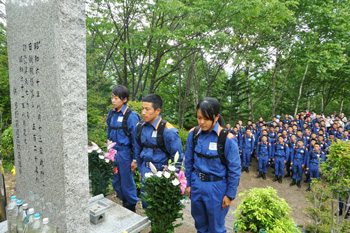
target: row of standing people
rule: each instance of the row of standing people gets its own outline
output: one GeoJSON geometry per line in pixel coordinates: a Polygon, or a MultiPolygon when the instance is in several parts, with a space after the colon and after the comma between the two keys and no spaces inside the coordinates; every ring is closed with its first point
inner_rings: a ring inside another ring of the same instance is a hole
{"type": "MultiPolygon", "coordinates": [[[[300,188],[301,186],[300,182],[305,171],[306,177],[305,182],[311,183],[311,178],[320,178],[319,165],[326,160],[326,155],[328,152],[328,148],[334,141],[339,140],[349,141],[350,124],[339,123],[340,120],[335,119],[332,124],[325,128],[325,120],[318,115],[312,121],[309,116],[301,125],[298,116],[295,120],[290,120],[287,114],[286,118],[277,122],[275,117],[268,125],[260,118],[258,123],[254,124],[249,120],[246,127],[242,127],[240,122],[232,129],[229,125],[225,125],[235,136],[239,145],[242,161],[242,171],[249,172],[251,157],[255,155],[259,163],[259,173],[258,178],[266,179],[267,167],[274,167],[274,172],[275,176],[273,180],[282,183],[282,177],[292,177],[291,186],[296,185],[300,188]],[[286,173],[284,176],[284,169],[286,169],[286,173]]],[[[306,190],[310,190],[310,186],[306,190]]]]}
{"type": "MultiPolygon", "coordinates": [[[[175,154],[179,152],[178,167],[180,167],[185,157],[185,175],[187,179],[186,193],[191,200],[191,213],[195,221],[195,226],[198,232],[226,232],[225,223],[225,217],[236,194],[241,172],[240,159],[237,141],[234,135],[223,129],[223,120],[220,114],[220,103],[214,98],[203,98],[197,106],[196,117],[199,126],[190,130],[187,140],[185,154],[183,151],[180,137],[177,129],[161,117],[162,101],[160,95],[150,94],[142,98],[142,115],[143,121],[141,121],[137,113],[128,107],[129,91],[125,86],[118,86],[112,89],[112,100],[113,108],[107,113],[107,138],[116,143],[115,148],[117,152],[115,159],[117,169],[112,178],[112,184],[118,196],[123,202],[123,206],[135,212],[135,205],[139,200],[136,194],[136,188],[133,177],[136,168],[140,170],[142,183],[146,173],[151,172],[150,166],[151,162],[158,170],[162,170],[164,166],[168,164],[168,160],[174,161],[175,154]],[[218,141],[220,136],[224,134],[223,145],[218,141]]],[[[147,203],[142,203],[144,208],[147,208],[147,203]]]]}

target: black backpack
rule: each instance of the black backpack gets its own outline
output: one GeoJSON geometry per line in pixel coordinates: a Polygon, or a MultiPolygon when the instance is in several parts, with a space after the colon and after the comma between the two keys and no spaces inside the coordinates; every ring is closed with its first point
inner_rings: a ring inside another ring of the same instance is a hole
{"type": "Polygon", "coordinates": [[[132,112],[132,109],[128,107],[123,117],[122,126],[120,127],[111,127],[110,124],[112,116],[116,111],[110,110],[108,119],[107,120],[107,124],[110,128],[111,129],[119,130],[122,129],[127,137],[129,137],[130,142],[132,142],[132,136],[127,127],[127,121],[129,117],[132,112]]]}
{"type": "Polygon", "coordinates": [[[156,142],[157,140],[157,145],[154,145],[150,146],[145,144],[141,142],[141,135],[144,122],[140,122],[137,126],[136,133],[136,139],[137,141],[142,147],[151,148],[154,150],[157,148],[161,149],[166,155],[169,158],[167,159],[171,159],[171,155],[167,150],[165,146],[164,139],[163,135],[164,133],[165,126],[167,122],[166,120],[162,119],[157,129],[157,135],[156,142]]]}
{"type": "MultiPolygon", "coordinates": [[[[229,133],[230,132],[226,129],[222,129],[218,138],[217,145],[218,156],[210,156],[196,153],[197,155],[210,159],[220,158],[222,164],[227,168],[227,162],[224,153],[225,144],[227,136],[229,133]]],[[[198,133],[200,129],[200,126],[196,126],[193,132],[193,153],[195,153],[195,151],[194,150],[198,140],[198,133]]]]}

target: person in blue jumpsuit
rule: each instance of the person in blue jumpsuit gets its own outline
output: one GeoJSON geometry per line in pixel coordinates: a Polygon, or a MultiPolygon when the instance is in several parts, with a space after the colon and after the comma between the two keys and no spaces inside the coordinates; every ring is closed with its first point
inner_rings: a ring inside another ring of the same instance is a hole
{"type": "Polygon", "coordinates": [[[190,130],[187,140],[185,158],[185,175],[187,179],[187,184],[186,193],[191,200],[191,213],[194,219],[196,229],[198,233],[222,233],[226,232],[225,219],[232,201],[236,196],[237,189],[241,173],[240,164],[240,159],[237,142],[231,133],[228,133],[224,147],[224,158],[226,167],[218,157],[217,144],[218,136],[222,130],[223,120],[220,114],[220,106],[218,101],[213,98],[206,97],[201,100],[197,106],[196,116],[200,129],[198,132],[197,142],[194,149],[193,146],[194,129],[190,130]]]}
{"type": "Polygon", "coordinates": [[[310,184],[312,182],[312,178],[320,179],[320,164],[326,160],[326,158],[325,153],[320,150],[320,145],[317,143],[315,143],[314,148],[312,151],[310,151],[307,161],[307,165],[306,166],[307,168],[310,172],[309,186],[307,190],[307,191],[311,191],[310,184]]]}
{"type": "Polygon", "coordinates": [[[267,169],[267,164],[269,159],[271,155],[271,144],[268,142],[267,135],[263,135],[261,141],[258,143],[257,148],[257,157],[259,164],[259,174],[257,177],[257,178],[261,178],[262,177],[265,181],[266,177],[267,169]]]}
{"type": "Polygon", "coordinates": [[[301,139],[297,141],[297,145],[292,148],[291,149],[291,165],[293,168],[293,174],[292,178],[293,180],[290,185],[291,186],[295,185],[296,184],[298,188],[302,188],[300,183],[302,179],[303,170],[305,167],[308,154],[308,151],[304,145],[304,141],[301,139]]]}
{"type": "Polygon", "coordinates": [[[288,161],[289,153],[289,148],[288,144],[284,142],[284,140],[283,136],[279,136],[278,138],[278,142],[274,145],[274,154],[272,159],[275,163],[275,177],[273,180],[274,182],[279,181],[277,182],[282,183],[282,179],[284,171],[284,166],[287,161],[288,161]]]}
{"type": "Polygon", "coordinates": [[[240,144],[240,148],[242,155],[242,161],[243,159],[242,166],[242,171],[247,171],[245,172],[249,173],[249,169],[251,158],[254,148],[254,141],[255,141],[254,137],[251,133],[251,129],[248,127],[247,126],[245,134],[241,137],[240,144]]]}
{"type": "MultiPolygon", "coordinates": [[[[183,151],[180,137],[177,129],[168,122],[165,125],[163,136],[166,153],[162,148],[158,147],[157,140],[158,128],[162,120],[161,114],[162,104],[162,100],[160,96],[156,94],[149,94],[142,98],[142,117],[144,122],[140,123],[142,126],[139,141],[136,137],[135,144],[135,152],[137,164],[142,177],[141,181],[143,182],[144,177],[146,173],[151,172],[150,165],[150,161],[155,166],[158,171],[163,171],[164,165],[168,165],[168,160],[174,161],[174,157],[177,152],[179,153],[179,158],[177,162],[177,167],[182,166],[183,156],[183,151]]],[[[148,204],[142,202],[143,207],[146,208],[148,204]]]]}
{"type": "Polygon", "coordinates": [[[140,119],[137,113],[133,109],[127,119],[127,130],[130,134],[129,137],[125,135],[122,125],[125,113],[129,108],[127,104],[129,97],[129,90],[124,86],[120,85],[113,88],[111,100],[113,107],[108,113],[107,118],[107,139],[117,143],[114,147],[117,151],[115,158],[116,171],[112,178],[112,185],[118,196],[123,202],[123,206],[130,210],[135,212],[135,206],[139,199],[138,200],[134,178],[134,171],[137,166],[135,158],[134,148],[135,128],[140,119]]]}

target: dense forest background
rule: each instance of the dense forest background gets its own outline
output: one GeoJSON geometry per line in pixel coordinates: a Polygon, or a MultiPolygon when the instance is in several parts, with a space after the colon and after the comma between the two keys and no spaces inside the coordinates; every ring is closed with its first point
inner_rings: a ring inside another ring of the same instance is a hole
{"type": "MultiPolygon", "coordinates": [[[[164,103],[163,115],[169,121],[181,128],[189,129],[196,124],[194,114],[196,105],[202,97],[209,96],[218,98],[222,105],[222,114],[226,122],[233,124],[239,119],[245,120],[250,119],[257,120],[259,116],[269,119],[274,115],[287,113],[293,115],[305,108],[314,109],[318,112],[324,111],[326,115],[335,111],[350,114],[350,91],[347,87],[350,82],[349,54],[350,50],[350,0],[344,0],[195,0],[88,0],[86,6],[88,110],[89,139],[98,141],[105,137],[105,118],[110,105],[111,88],[117,84],[124,84],[131,90],[132,107],[140,109],[139,100],[148,93],[156,93],[162,96],[164,103]]],[[[0,80],[0,134],[10,127],[11,121],[7,56],[6,23],[3,1],[0,1],[0,80]]]]}

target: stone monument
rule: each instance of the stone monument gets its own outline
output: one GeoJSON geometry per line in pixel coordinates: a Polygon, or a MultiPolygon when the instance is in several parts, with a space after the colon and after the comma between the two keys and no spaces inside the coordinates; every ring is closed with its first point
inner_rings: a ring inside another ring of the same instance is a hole
{"type": "Polygon", "coordinates": [[[86,80],[85,1],[79,0],[8,0],[6,4],[8,50],[11,97],[11,104],[18,197],[25,200],[45,217],[49,217],[58,228],[58,232],[89,232],[89,193],[87,149],[87,122],[86,107],[87,103],[86,80]]]}

